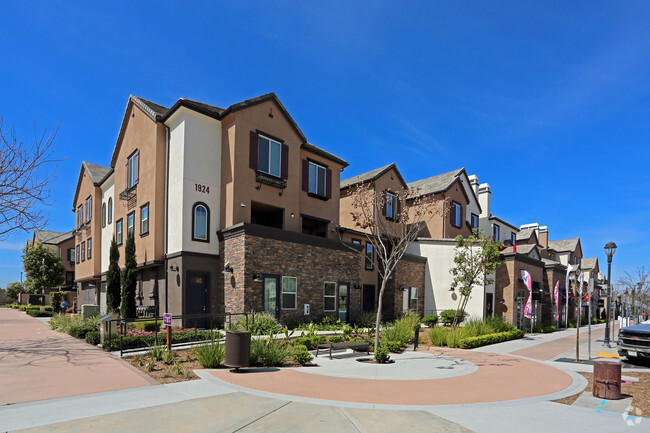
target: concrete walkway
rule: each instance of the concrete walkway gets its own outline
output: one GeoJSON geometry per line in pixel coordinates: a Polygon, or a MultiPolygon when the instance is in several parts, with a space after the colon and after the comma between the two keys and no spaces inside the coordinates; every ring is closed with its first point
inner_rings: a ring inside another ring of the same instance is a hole
{"type": "Polygon", "coordinates": [[[65,334],[50,330],[46,324],[20,311],[6,308],[0,308],[0,405],[48,399],[157,384],[158,383],[123,360],[65,334]]]}

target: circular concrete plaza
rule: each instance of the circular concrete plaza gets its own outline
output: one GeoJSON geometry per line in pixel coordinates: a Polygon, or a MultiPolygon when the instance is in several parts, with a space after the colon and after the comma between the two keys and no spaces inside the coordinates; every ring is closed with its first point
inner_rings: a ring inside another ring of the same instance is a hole
{"type": "Polygon", "coordinates": [[[540,397],[551,399],[572,394],[578,391],[562,392],[574,384],[574,379],[571,375],[548,365],[521,357],[467,350],[421,347],[417,352],[407,351],[401,354],[391,354],[392,364],[378,364],[359,362],[370,357],[356,353],[344,352],[335,353],[331,361],[328,354],[321,354],[311,361],[319,365],[314,367],[290,368],[243,369],[238,372],[227,370],[214,370],[209,372],[216,378],[233,386],[258,393],[275,395],[284,398],[346,402],[356,404],[417,406],[485,403],[540,397]]]}

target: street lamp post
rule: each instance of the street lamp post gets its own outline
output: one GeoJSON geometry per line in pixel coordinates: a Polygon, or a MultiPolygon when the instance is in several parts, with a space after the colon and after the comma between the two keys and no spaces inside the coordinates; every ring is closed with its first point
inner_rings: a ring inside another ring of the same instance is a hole
{"type": "Polygon", "coordinates": [[[606,344],[609,346],[610,342],[609,330],[609,324],[611,304],[611,294],[612,296],[611,287],[611,266],[612,258],[618,246],[613,242],[608,242],[604,248],[607,256],[608,268],[608,283],[607,294],[606,317],[606,324],[604,342],[606,344]]]}

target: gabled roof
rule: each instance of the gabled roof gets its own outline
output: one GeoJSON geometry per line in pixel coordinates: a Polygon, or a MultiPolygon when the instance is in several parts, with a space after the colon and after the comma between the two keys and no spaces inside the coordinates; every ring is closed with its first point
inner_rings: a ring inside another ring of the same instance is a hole
{"type": "Polygon", "coordinates": [[[530,240],[531,236],[535,235],[535,230],[531,229],[525,229],[527,230],[522,230],[517,233],[516,236],[516,240],[519,241],[530,240]]]}
{"type": "MultiPolygon", "coordinates": [[[[516,253],[519,254],[529,255],[533,250],[537,250],[537,254],[541,257],[539,250],[536,245],[532,244],[524,244],[522,245],[517,245],[517,249],[516,253]]],[[[511,245],[502,251],[502,254],[512,254],[514,253],[514,249],[511,245]]]]}
{"type": "Polygon", "coordinates": [[[310,143],[306,142],[301,145],[301,149],[303,149],[318,155],[329,160],[337,163],[343,166],[343,168],[350,166],[346,161],[318,147],[310,143]]]}
{"type": "Polygon", "coordinates": [[[394,169],[398,176],[402,184],[406,187],[407,185],[398,169],[397,168],[395,162],[390,164],[370,171],[347,179],[340,182],[340,189],[342,190],[349,187],[377,180],[386,173],[393,169],[394,169]]]}
{"type": "Polygon", "coordinates": [[[573,252],[577,249],[580,239],[581,238],[572,238],[570,239],[561,240],[555,241],[549,240],[548,244],[548,248],[557,252],[573,252]]]}
{"type": "Polygon", "coordinates": [[[466,169],[462,168],[453,171],[416,181],[409,183],[408,187],[419,191],[413,196],[416,197],[432,194],[443,192],[449,189],[453,184],[466,169]]]}
{"type": "Polygon", "coordinates": [[[103,181],[106,177],[112,173],[113,169],[109,167],[105,167],[83,161],[81,165],[85,166],[87,172],[91,180],[95,186],[100,186],[103,181]]]}
{"type": "Polygon", "coordinates": [[[596,257],[592,257],[594,258],[582,258],[581,261],[581,269],[586,270],[590,270],[595,269],[598,263],[598,258],[596,257]]]}
{"type": "Polygon", "coordinates": [[[516,226],[512,224],[511,224],[504,220],[494,215],[490,215],[488,218],[488,220],[495,220],[501,223],[502,224],[506,225],[512,229],[516,233],[518,233],[519,228],[516,226]]]}
{"type": "Polygon", "coordinates": [[[72,231],[66,232],[59,232],[43,230],[34,230],[34,241],[37,242],[51,244],[58,244],[74,236],[72,231]]]}

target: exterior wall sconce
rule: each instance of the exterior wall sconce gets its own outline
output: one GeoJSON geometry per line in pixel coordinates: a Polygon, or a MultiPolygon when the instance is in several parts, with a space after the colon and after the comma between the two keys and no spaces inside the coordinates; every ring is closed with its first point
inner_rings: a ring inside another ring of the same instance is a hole
{"type": "Polygon", "coordinates": [[[292,219],[295,218],[295,213],[293,212],[291,212],[290,216],[292,219]]]}
{"type": "Polygon", "coordinates": [[[451,288],[450,286],[449,292],[454,292],[455,290],[456,289],[452,286],[451,288]]]}
{"type": "Polygon", "coordinates": [[[179,272],[179,266],[177,265],[171,265],[169,269],[170,272],[179,272]]]}
{"type": "Polygon", "coordinates": [[[406,286],[404,286],[399,289],[403,292],[404,292],[408,290],[408,287],[406,286]]]}
{"type": "Polygon", "coordinates": [[[356,282],[353,286],[353,289],[358,290],[362,289],[361,288],[361,285],[357,283],[356,282]]]}
{"type": "Polygon", "coordinates": [[[225,274],[228,273],[233,273],[233,269],[231,265],[230,265],[228,261],[225,265],[223,271],[221,272],[225,274]]]}
{"type": "Polygon", "coordinates": [[[502,299],[498,302],[501,304],[505,304],[506,300],[505,302],[505,299],[502,299]]]}
{"type": "Polygon", "coordinates": [[[253,276],[253,281],[256,282],[262,282],[262,275],[258,273],[254,273],[253,276]]]}

